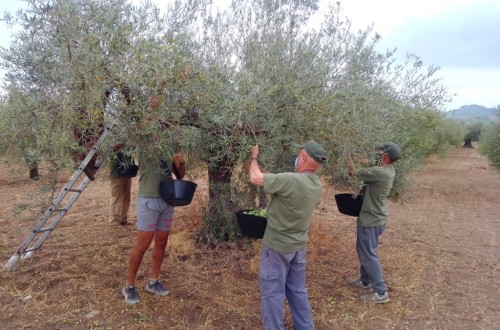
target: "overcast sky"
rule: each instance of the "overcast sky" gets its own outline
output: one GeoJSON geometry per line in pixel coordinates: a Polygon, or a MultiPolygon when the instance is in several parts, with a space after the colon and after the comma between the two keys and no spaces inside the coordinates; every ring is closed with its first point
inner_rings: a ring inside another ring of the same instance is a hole
{"type": "MultiPolygon", "coordinates": [[[[500,105],[500,0],[423,0],[415,1],[393,0],[340,0],[345,14],[352,22],[355,28],[364,29],[371,25],[382,37],[381,50],[397,48],[397,57],[403,59],[408,52],[418,55],[423,61],[425,66],[435,65],[441,68],[437,75],[450,92],[455,95],[451,104],[447,107],[449,110],[458,108],[463,105],[477,104],[492,108],[500,105]]],[[[0,12],[9,11],[14,12],[25,3],[18,0],[0,0],[0,12]]],[[[9,47],[10,32],[1,21],[0,47],[9,47]]],[[[170,0],[154,0],[164,10],[170,0]]],[[[320,10],[324,8],[335,0],[320,0],[320,10]]],[[[227,3],[227,0],[213,0],[217,3],[227,3]]]]}
{"type": "Polygon", "coordinates": [[[492,108],[500,105],[500,0],[424,0],[414,1],[392,0],[343,0],[342,5],[346,14],[357,27],[364,28],[371,24],[382,37],[381,48],[397,48],[397,54],[402,60],[408,52],[418,55],[426,66],[435,65],[442,69],[436,74],[443,79],[443,83],[454,96],[453,101],[447,109],[454,109],[463,105],[477,104],[492,108]]]}

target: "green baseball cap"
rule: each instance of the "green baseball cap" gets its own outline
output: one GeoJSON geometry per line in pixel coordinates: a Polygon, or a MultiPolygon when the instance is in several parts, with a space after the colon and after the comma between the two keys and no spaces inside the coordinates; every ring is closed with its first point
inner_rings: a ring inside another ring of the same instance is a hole
{"type": "Polygon", "coordinates": [[[379,144],[378,143],[377,148],[381,149],[383,152],[388,154],[392,162],[396,161],[400,158],[401,154],[400,149],[396,143],[390,141],[385,143],[379,144]]]}
{"type": "Polygon", "coordinates": [[[327,154],[323,147],[315,141],[313,140],[309,140],[309,141],[301,145],[296,145],[296,147],[304,149],[309,156],[314,159],[317,163],[321,163],[327,159],[327,154]]]}

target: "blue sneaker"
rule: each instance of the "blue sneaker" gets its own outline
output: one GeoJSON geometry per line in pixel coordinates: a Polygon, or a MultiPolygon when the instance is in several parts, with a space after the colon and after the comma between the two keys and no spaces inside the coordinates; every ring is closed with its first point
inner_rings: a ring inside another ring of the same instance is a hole
{"type": "Polygon", "coordinates": [[[125,302],[130,305],[134,305],[139,303],[140,301],[139,297],[135,288],[135,286],[133,287],[125,287],[122,289],[122,293],[125,299],[125,302]]]}
{"type": "Polygon", "coordinates": [[[155,280],[157,281],[151,282],[150,281],[146,287],[146,291],[148,292],[162,296],[165,296],[169,294],[170,292],[164,288],[162,284],[158,281],[160,280],[155,280]]]}

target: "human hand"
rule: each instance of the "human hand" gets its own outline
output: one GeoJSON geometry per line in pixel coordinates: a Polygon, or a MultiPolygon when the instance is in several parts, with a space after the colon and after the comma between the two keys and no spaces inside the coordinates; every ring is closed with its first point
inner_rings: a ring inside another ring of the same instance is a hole
{"type": "Polygon", "coordinates": [[[178,179],[182,179],[185,176],[186,172],[186,164],[184,159],[182,155],[178,154],[175,154],[173,157],[173,167],[175,174],[178,179]]]}
{"type": "Polygon", "coordinates": [[[357,162],[358,162],[364,165],[368,165],[369,164],[369,160],[365,155],[361,155],[357,157],[357,162]]]}
{"type": "Polygon", "coordinates": [[[123,148],[124,144],[124,142],[119,142],[115,144],[113,148],[113,152],[114,150],[115,152],[123,148]]]}
{"type": "Polygon", "coordinates": [[[253,147],[252,146],[251,154],[251,158],[258,158],[259,152],[259,148],[258,144],[253,147]]]}

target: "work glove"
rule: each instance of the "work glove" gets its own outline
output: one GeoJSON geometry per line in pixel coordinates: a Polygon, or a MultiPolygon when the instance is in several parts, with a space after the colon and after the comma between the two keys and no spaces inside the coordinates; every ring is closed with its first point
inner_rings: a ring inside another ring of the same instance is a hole
{"type": "Polygon", "coordinates": [[[173,169],[175,176],[176,174],[177,179],[181,179],[185,176],[186,172],[186,164],[184,158],[179,154],[175,154],[173,157],[173,169]]]}

